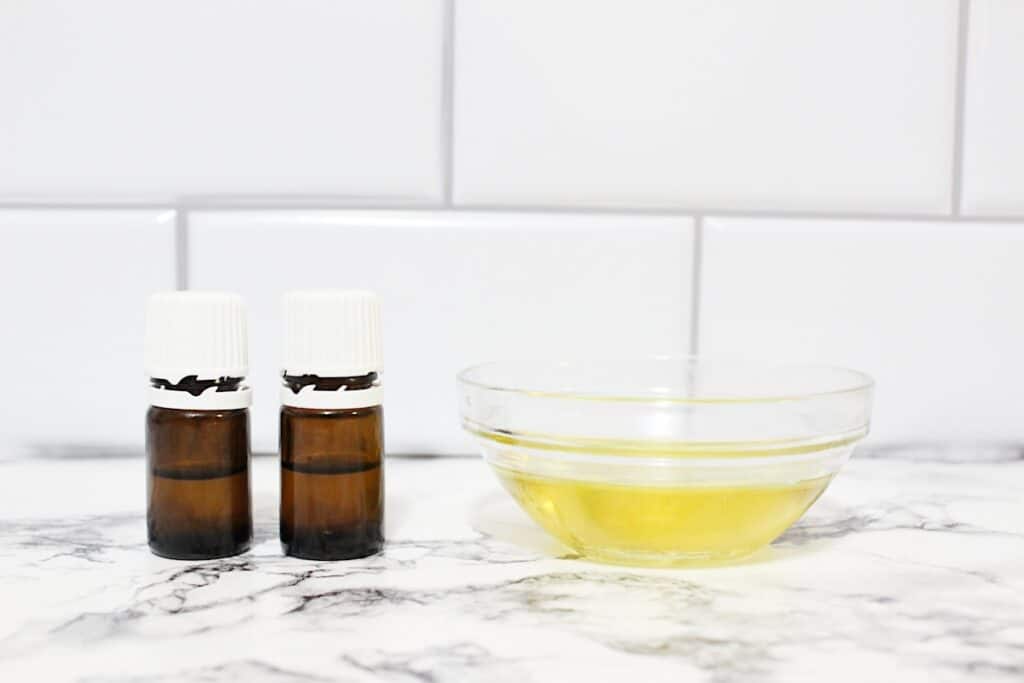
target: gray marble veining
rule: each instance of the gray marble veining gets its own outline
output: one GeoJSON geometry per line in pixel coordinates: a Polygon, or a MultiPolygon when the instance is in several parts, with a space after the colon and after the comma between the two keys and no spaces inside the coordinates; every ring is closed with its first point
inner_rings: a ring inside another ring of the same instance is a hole
{"type": "Polygon", "coordinates": [[[273,458],[255,459],[256,544],[245,556],[209,562],[177,562],[151,556],[145,545],[143,467],[140,458],[104,457],[101,450],[69,458],[8,457],[0,462],[0,680],[109,681],[365,681],[538,681],[630,679],[648,681],[1024,681],[1024,461],[1013,446],[976,453],[963,446],[952,449],[909,448],[855,458],[806,517],[765,552],[740,564],[716,568],[677,570],[630,569],[583,562],[539,531],[504,495],[482,463],[474,459],[391,459],[387,466],[389,544],[381,556],[341,563],[306,562],[280,556],[276,531],[277,470],[273,458]]]}

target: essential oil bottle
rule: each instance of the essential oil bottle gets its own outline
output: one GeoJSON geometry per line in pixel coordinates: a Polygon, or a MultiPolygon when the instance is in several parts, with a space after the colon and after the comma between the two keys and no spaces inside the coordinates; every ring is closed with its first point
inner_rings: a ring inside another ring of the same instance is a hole
{"type": "Polygon", "coordinates": [[[146,328],[146,369],[150,382],[146,427],[148,544],[154,554],[173,559],[208,559],[234,555],[248,550],[252,537],[249,410],[252,394],[246,383],[247,365],[246,318],[242,298],[229,292],[160,292],[149,299],[146,328]]]}
{"type": "Polygon", "coordinates": [[[280,535],[284,554],[307,559],[339,560],[363,557],[379,552],[383,544],[384,497],[382,459],[384,450],[380,379],[381,349],[379,304],[374,293],[359,291],[320,290],[289,292],[284,299],[284,365],[281,394],[280,437],[281,473],[280,535]]]}

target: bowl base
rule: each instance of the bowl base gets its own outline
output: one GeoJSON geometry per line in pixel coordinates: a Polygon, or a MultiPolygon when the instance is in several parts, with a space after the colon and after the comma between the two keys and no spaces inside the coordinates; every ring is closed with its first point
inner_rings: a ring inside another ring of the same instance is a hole
{"type": "Polygon", "coordinates": [[[605,548],[596,549],[592,548],[577,547],[571,549],[579,555],[579,559],[604,564],[620,566],[652,568],[694,568],[723,566],[739,564],[757,554],[763,548],[742,549],[721,553],[709,553],[695,552],[681,553],[621,551],[605,548]]]}

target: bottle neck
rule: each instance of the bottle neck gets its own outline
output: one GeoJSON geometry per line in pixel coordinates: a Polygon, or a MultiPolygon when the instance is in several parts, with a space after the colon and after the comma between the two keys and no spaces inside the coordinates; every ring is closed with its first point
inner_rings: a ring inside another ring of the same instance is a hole
{"type": "Polygon", "coordinates": [[[361,408],[380,405],[382,398],[382,392],[378,372],[349,376],[331,376],[312,373],[290,373],[286,370],[282,374],[281,401],[283,405],[300,408],[329,409],[338,409],[361,408]]]}
{"type": "Polygon", "coordinates": [[[245,382],[245,378],[229,376],[202,378],[194,374],[182,377],[176,381],[167,378],[157,377],[150,377],[149,400],[151,405],[165,408],[195,410],[239,409],[249,407],[252,402],[252,390],[245,382]]]}

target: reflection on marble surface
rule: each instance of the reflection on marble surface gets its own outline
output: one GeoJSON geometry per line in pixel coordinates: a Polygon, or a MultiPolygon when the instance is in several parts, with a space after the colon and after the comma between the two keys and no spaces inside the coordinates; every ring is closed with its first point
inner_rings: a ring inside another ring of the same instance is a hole
{"type": "Polygon", "coordinates": [[[0,680],[161,681],[281,680],[510,681],[610,680],[677,681],[1017,681],[1024,680],[1024,460],[992,457],[971,463],[972,449],[960,446],[958,459],[949,454],[855,458],[803,520],[765,552],[739,565],[711,569],[661,570],[605,566],[578,560],[532,525],[498,487],[483,464],[473,459],[393,459],[387,464],[389,546],[381,556],[343,563],[309,562],[281,557],[276,536],[277,462],[258,457],[254,469],[257,540],[250,554],[211,562],[175,562],[150,555],[144,541],[142,461],[123,457],[6,457],[0,464],[0,680]]]}

